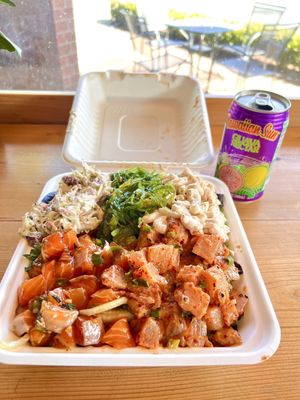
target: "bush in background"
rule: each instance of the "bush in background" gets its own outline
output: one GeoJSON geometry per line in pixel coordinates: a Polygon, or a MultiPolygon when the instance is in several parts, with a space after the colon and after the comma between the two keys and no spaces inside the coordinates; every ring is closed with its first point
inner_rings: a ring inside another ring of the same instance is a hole
{"type": "Polygon", "coordinates": [[[124,11],[129,12],[135,15],[137,15],[137,11],[136,6],[134,3],[127,2],[129,3],[121,3],[117,0],[111,0],[111,12],[112,20],[115,26],[120,29],[126,30],[127,28],[126,22],[124,17],[121,13],[121,11],[124,11]]]}
{"type": "Polygon", "coordinates": [[[299,71],[300,69],[300,34],[296,33],[288,44],[287,48],[283,55],[282,60],[282,62],[283,66],[287,66],[288,67],[292,66],[295,68],[299,71]]]}

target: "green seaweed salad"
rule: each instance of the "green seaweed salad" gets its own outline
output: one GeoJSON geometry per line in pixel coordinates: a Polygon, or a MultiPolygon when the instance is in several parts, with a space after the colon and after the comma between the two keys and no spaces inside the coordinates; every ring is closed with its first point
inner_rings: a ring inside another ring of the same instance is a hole
{"type": "Polygon", "coordinates": [[[136,241],[139,234],[139,226],[141,222],[141,218],[146,214],[148,214],[159,208],[169,206],[173,203],[176,192],[174,186],[170,184],[163,183],[164,174],[153,171],[149,171],[139,168],[133,168],[117,172],[111,175],[112,194],[107,199],[104,205],[104,218],[100,226],[97,237],[102,240],[112,241],[124,246],[136,241]]]}

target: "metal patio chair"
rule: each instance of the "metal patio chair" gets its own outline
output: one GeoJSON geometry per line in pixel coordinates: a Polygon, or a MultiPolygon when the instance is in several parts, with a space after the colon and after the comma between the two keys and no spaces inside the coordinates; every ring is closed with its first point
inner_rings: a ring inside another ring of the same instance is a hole
{"type": "Polygon", "coordinates": [[[196,76],[199,80],[200,76],[200,58],[205,55],[207,55],[211,56],[213,50],[213,46],[206,44],[204,39],[204,35],[198,34],[200,35],[191,34],[188,38],[188,43],[184,45],[190,54],[191,56],[191,74],[196,76]],[[195,66],[194,58],[194,55],[196,55],[197,62],[195,66]]]}
{"type": "Polygon", "coordinates": [[[130,36],[135,56],[134,63],[150,72],[156,72],[173,67],[178,67],[187,61],[187,57],[185,58],[180,57],[169,54],[168,49],[172,47],[179,47],[183,48],[186,44],[186,40],[173,40],[165,37],[158,31],[149,30],[148,28],[146,19],[124,11],[122,11],[122,15],[124,16],[130,36]],[[149,55],[148,57],[147,51],[149,51],[149,55]]]}
{"type": "Polygon", "coordinates": [[[250,54],[254,43],[260,35],[262,29],[264,25],[277,25],[286,9],[286,7],[279,6],[256,2],[253,7],[250,17],[245,29],[244,36],[245,40],[243,44],[237,45],[220,44],[218,48],[225,52],[227,52],[238,55],[247,56],[250,54]],[[257,25],[254,34],[253,31],[253,27],[255,23],[257,25]]]}
{"type": "Polygon", "coordinates": [[[243,75],[245,79],[251,72],[252,64],[256,62],[261,64],[265,73],[276,73],[281,65],[283,56],[288,44],[298,29],[299,29],[300,23],[294,23],[292,24],[279,24],[271,25],[273,24],[264,25],[263,29],[257,39],[253,42],[253,46],[249,47],[248,53],[245,59],[246,65],[243,75]]]}
{"type": "Polygon", "coordinates": [[[223,54],[223,59],[216,57],[215,61],[233,71],[238,75],[238,79],[241,78],[245,79],[251,76],[268,75],[273,75],[278,74],[282,61],[285,50],[293,36],[299,28],[300,23],[295,23],[293,24],[278,24],[264,25],[261,32],[248,48],[247,54],[240,55],[239,57],[231,58],[223,54]]]}

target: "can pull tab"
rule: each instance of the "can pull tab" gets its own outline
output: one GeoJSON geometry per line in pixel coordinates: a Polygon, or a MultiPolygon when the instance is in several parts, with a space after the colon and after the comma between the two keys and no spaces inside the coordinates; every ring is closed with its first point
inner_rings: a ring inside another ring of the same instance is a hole
{"type": "Polygon", "coordinates": [[[271,98],[269,94],[267,93],[262,92],[258,92],[255,96],[254,101],[257,108],[261,110],[266,110],[270,111],[273,110],[273,107],[271,103],[271,98]]]}

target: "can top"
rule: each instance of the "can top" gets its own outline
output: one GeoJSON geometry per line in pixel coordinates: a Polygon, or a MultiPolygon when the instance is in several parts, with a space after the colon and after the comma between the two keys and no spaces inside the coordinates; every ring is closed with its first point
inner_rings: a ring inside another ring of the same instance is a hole
{"type": "Polygon", "coordinates": [[[248,109],[253,110],[257,112],[272,114],[276,113],[280,113],[288,110],[291,106],[290,101],[286,98],[278,94],[271,92],[267,91],[251,90],[245,90],[238,93],[235,97],[236,102],[242,107],[248,109]]]}

